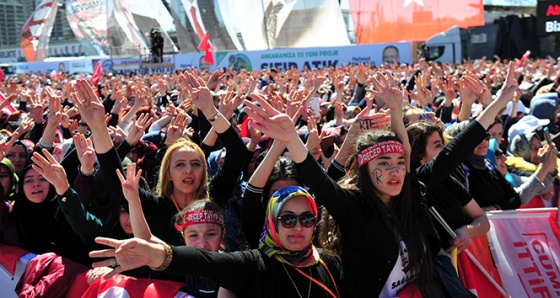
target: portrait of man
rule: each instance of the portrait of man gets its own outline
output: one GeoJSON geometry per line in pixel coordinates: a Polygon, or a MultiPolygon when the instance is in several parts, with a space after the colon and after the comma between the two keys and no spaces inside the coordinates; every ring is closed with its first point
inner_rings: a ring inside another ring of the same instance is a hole
{"type": "Polygon", "coordinates": [[[398,63],[400,59],[399,55],[399,51],[397,47],[396,47],[392,45],[385,47],[382,53],[382,62],[385,64],[392,64],[396,62],[398,63]]]}

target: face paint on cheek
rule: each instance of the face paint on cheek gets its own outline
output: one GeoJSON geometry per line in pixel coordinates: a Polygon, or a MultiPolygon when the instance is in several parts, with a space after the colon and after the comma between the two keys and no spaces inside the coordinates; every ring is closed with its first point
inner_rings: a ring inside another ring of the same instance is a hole
{"type": "Polygon", "coordinates": [[[381,169],[377,168],[376,167],[373,171],[373,174],[375,178],[377,184],[381,184],[382,182],[381,178],[382,176],[383,171],[381,169]]]}

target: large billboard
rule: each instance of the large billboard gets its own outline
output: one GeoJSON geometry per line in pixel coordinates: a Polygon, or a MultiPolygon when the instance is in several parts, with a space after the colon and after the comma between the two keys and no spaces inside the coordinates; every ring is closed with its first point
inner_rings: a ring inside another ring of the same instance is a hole
{"type": "Polygon", "coordinates": [[[560,33],[560,0],[540,0],[537,5],[537,34],[542,35],[546,35],[551,34],[560,33]]]}
{"type": "Polygon", "coordinates": [[[468,27],[484,25],[484,12],[482,0],[456,0],[452,1],[446,0],[371,0],[367,1],[359,0],[349,0],[351,13],[358,44],[362,44],[401,41],[423,41],[436,34],[445,31],[455,25],[466,28],[468,27]]]}

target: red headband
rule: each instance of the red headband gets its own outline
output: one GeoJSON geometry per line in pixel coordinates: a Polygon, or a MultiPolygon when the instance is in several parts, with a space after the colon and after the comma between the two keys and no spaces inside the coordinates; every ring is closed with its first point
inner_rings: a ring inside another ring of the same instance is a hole
{"type": "Polygon", "coordinates": [[[392,140],[387,140],[389,141],[384,141],[370,146],[363,150],[358,154],[358,168],[381,156],[392,153],[396,153],[404,155],[404,149],[402,143],[392,140]]]}
{"type": "Polygon", "coordinates": [[[211,210],[193,210],[195,211],[190,211],[183,215],[182,224],[175,224],[176,229],[181,232],[187,227],[194,224],[210,223],[214,223],[219,225],[223,227],[224,225],[224,217],[222,212],[215,211],[211,210]]]}

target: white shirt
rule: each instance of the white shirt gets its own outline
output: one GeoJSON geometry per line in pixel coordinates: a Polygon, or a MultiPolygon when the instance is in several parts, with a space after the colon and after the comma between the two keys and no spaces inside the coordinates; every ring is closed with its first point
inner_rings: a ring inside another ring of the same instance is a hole
{"type": "Polygon", "coordinates": [[[408,265],[409,261],[408,251],[406,245],[402,239],[399,243],[400,245],[398,258],[379,296],[383,298],[391,298],[396,296],[398,292],[404,288],[414,277],[410,272],[405,272],[404,268],[408,265]]]}

